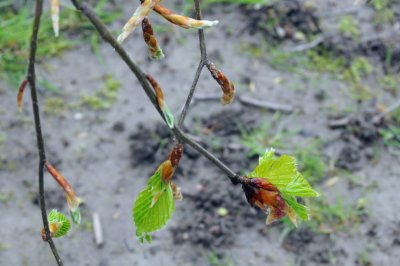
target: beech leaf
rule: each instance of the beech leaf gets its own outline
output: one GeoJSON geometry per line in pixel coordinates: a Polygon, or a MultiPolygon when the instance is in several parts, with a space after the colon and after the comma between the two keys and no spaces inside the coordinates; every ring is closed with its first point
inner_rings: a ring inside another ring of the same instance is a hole
{"type": "Polygon", "coordinates": [[[172,215],[174,211],[174,198],[172,189],[170,183],[166,184],[162,181],[161,176],[162,169],[158,169],[158,171],[149,179],[146,187],[140,192],[135,201],[133,208],[133,217],[136,228],[136,234],[140,242],[144,242],[145,240],[150,243],[151,241],[151,237],[150,233],[154,232],[165,226],[172,215]]]}

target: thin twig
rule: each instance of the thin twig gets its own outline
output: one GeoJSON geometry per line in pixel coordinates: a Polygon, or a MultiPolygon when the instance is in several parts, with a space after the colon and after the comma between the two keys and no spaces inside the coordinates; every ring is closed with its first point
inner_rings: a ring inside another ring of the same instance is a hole
{"type": "MultiPolygon", "coordinates": [[[[83,13],[91,22],[104,40],[110,44],[128,66],[138,79],[150,100],[157,109],[161,117],[163,116],[156,102],[156,98],[152,90],[149,85],[143,72],[132,60],[124,49],[115,39],[89,6],[76,0],[71,0],[75,7],[83,13]]],[[[228,176],[232,183],[236,184],[244,182],[244,179],[238,174],[233,171],[216,157],[192,139],[187,136],[179,127],[174,127],[171,131],[174,136],[183,143],[186,143],[191,146],[213,163],[228,176]]]]}
{"type": "Polygon", "coordinates": [[[48,242],[56,261],[58,265],[63,265],[62,261],[59,255],[56,247],[54,243],[50,234],[49,226],[47,216],[44,193],[44,164],[46,160],[46,156],[43,137],[41,129],[40,115],[38,101],[36,85],[35,64],[38,38],[38,34],[40,26],[40,21],[42,13],[43,5],[43,0],[36,0],[35,13],[33,25],[32,34],[30,45],[30,49],[27,78],[30,86],[33,112],[37,141],[37,145],[39,156],[38,182],[39,184],[39,199],[43,223],[47,242],[48,242]]]}
{"type": "Polygon", "coordinates": [[[237,99],[244,105],[249,105],[254,107],[263,108],[275,111],[279,111],[287,113],[291,113],[294,109],[293,106],[285,104],[263,101],[243,96],[241,96],[237,99]]]}
{"type": "MultiPolygon", "coordinates": [[[[196,89],[199,78],[204,66],[208,63],[204,33],[203,29],[199,29],[198,31],[199,37],[199,43],[201,55],[201,59],[198,67],[196,71],[194,79],[186,101],[184,106],[181,112],[179,120],[178,127],[181,128],[183,127],[183,124],[191,102],[195,91],[196,89]]],[[[196,19],[200,20],[203,18],[202,17],[199,0],[194,0],[196,15],[196,19]]]]}

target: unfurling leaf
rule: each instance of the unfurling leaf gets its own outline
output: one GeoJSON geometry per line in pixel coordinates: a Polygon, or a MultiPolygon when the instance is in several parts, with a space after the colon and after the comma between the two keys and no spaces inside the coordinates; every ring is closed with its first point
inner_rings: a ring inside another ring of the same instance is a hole
{"type": "Polygon", "coordinates": [[[149,242],[151,242],[151,238],[150,233],[154,232],[164,227],[171,217],[174,210],[174,199],[171,184],[165,184],[161,178],[161,171],[157,171],[149,180],[146,187],[140,192],[134,204],[133,211],[133,217],[136,228],[136,234],[141,243],[145,239],[149,242]],[[158,198],[154,200],[156,196],[158,198]]]}
{"type": "Polygon", "coordinates": [[[219,23],[217,20],[213,21],[203,20],[198,20],[194,19],[184,16],[175,14],[170,10],[158,4],[154,6],[154,11],[161,15],[163,17],[170,22],[186,29],[201,29],[211,27],[219,23]]]}
{"type": "Polygon", "coordinates": [[[118,36],[117,40],[120,44],[121,43],[129,36],[142,21],[145,17],[149,15],[150,12],[153,8],[160,0],[143,0],[141,4],[135,11],[132,16],[124,26],[122,31],[120,35],[118,36]]]}
{"type": "Polygon", "coordinates": [[[255,168],[253,172],[249,173],[246,180],[242,186],[249,204],[258,206],[262,211],[267,212],[269,207],[269,214],[267,218],[267,224],[271,223],[287,215],[294,225],[297,225],[296,216],[303,220],[309,220],[308,207],[298,203],[296,197],[318,197],[319,193],[315,191],[298,171],[296,167],[296,161],[292,156],[284,155],[278,158],[274,158],[274,149],[265,151],[267,152],[259,159],[259,165],[255,168]]]}
{"type": "Polygon", "coordinates": [[[154,90],[156,95],[157,103],[162,112],[166,122],[170,128],[174,128],[174,117],[172,113],[166,104],[164,100],[164,97],[163,92],[161,88],[156,81],[151,75],[146,75],[147,80],[149,81],[152,86],[154,90]]]}
{"type": "Polygon", "coordinates": [[[24,91],[28,82],[28,80],[26,79],[24,79],[19,88],[19,89],[17,97],[17,103],[18,111],[21,112],[22,110],[22,103],[24,91]]]}
{"type": "Polygon", "coordinates": [[[66,179],[48,162],[46,160],[45,165],[45,166],[47,170],[62,188],[65,194],[66,198],[70,211],[71,217],[74,223],[79,224],[80,224],[81,220],[81,216],[79,208],[79,199],[77,198],[75,193],[73,189],[66,179]]]}
{"type": "Polygon", "coordinates": [[[232,82],[227,78],[225,74],[224,74],[216,68],[214,64],[210,62],[210,63],[206,64],[212,76],[217,82],[221,87],[223,94],[221,98],[221,103],[224,105],[230,104],[234,100],[235,92],[235,88],[233,82],[232,82]]]}
{"type": "Polygon", "coordinates": [[[157,40],[154,34],[152,26],[148,18],[146,17],[145,17],[142,22],[143,37],[147,45],[149,53],[150,58],[154,60],[159,60],[165,57],[162,50],[159,45],[157,40]]]}
{"type": "MultiPolygon", "coordinates": [[[[51,237],[55,237],[56,238],[61,237],[67,234],[71,227],[71,224],[67,217],[62,213],[54,209],[48,213],[48,221],[50,233],[51,237]]],[[[47,242],[47,239],[44,228],[42,230],[42,239],[47,242]]]]}
{"type": "Polygon", "coordinates": [[[183,152],[183,146],[180,144],[176,144],[165,161],[159,166],[152,177],[148,180],[147,185],[139,194],[135,201],[133,208],[133,217],[136,228],[136,234],[141,244],[145,240],[150,243],[151,241],[151,233],[163,228],[171,217],[174,210],[174,200],[182,200],[181,189],[171,182],[172,176],[178,164],[183,152]]]}
{"type": "Polygon", "coordinates": [[[60,5],[59,0],[51,0],[51,16],[53,29],[56,37],[59,35],[59,15],[60,5]]]}

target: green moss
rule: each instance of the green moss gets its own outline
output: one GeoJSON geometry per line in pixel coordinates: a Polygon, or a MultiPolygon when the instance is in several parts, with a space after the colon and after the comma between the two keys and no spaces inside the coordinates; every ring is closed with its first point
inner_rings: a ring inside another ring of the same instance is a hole
{"type": "Polygon", "coordinates": [[[354,203],[345,206],[340,196],[335,203],[331,204],[327,202],[327,200],[322,197],[313,200],[309,203],[311,215],[312,219],[305,225],[317,232],[324,233],[329,233],[339,231],[345,231],[349,232],[353,229],[357,227],[361,222],[362,217],[368,215],[366,208],[366,199],[361,197],[354,203]]]}
{"type": "Polygon", "coordinates": [[[65,104],[65,99],[64,99],[60,97],[51,97],[49,98],[45,98],[44,100],[43,111],[47,114],[54,115],[58,115],[60,114],[67,109],[65,104]]]}
{"type": "Polygon", "coordinates": [[[338,27],[339,32],[348,37],[350,37],[357,40],[358,39],[360,38],[360,30],[358,21],[353,17],[351,16],[343,16],[340,20],[338,27]]]}
{"type": "Polygon", "coordinates": [[[115,80],[107,74],[104,78],[104,83],[103,87],[96,91],[94,94],[90,95],[86,94],[82,95],[81,100],[81,104],[89,107],[94,110],[100,110],[107,109],[111,108],[113,104],[117,99],[119,90],[121,86],[119,82],[115,80]]]}

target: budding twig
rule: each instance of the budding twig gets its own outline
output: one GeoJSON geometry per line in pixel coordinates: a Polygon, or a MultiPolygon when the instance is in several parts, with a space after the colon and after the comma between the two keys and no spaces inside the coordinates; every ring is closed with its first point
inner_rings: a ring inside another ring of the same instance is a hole
{"type": "MultiPolygon", "coordinates": [[[[156,95],[155,94],[147,81],[146,75],[143,72],[133,61],[122,46],[118,43],[93,11],[88,5],[77,0],[71,0],[75,7],[83,13],[90,21],[94,26],[104,40],[112,46],[121,58],[128,66],[131,71],[137,78],[146,94],[165,122],[163,114],[157,103],[156,95]]],[[[242,183],[243,179],[241,176],[233,171],[227,166],[212,154],[199,144],[187,136],[178,126],[170,129],[175,138],[177,139],[182,143],[186,143],[191,146],[213,163],[226,174],[233,184],[242,183]]],[[[202,58],[206,58],[206,52],[203,31],[199,29],[200,46],[202,54],[202,58]]],[[[200,5],[198,0],[195,0],[196,13],[197,19],[201,18],[200,5]]],[[[193,92],[195,87],[194,85],[193,92]]],[[[189,107],[190,100],[188,105],[189,107]]]]}
{"type": "Polygon", "coordinates": [[[56,261],[58,265],[64,265],[59,255],[56,247],[52,239],[50,231],[47,217],[44,193],[44,165],[46,158],[44,143],[43,137],[41,129],[40,114],[39,110],[36,86],[35,65],[37,47],[38,35],[43,6],[43,0],[36,0],[35,8],[35,12],[32,33],[30,44],[30,48],[27,79],[30,85],[32,105],[33,111],[34,119],[37,141],[37,145],[39,156],[38,182],[39,184],[39,199],[43,223],[45,232],[45,236],[47,241],[48,242],[56,261]]]}

